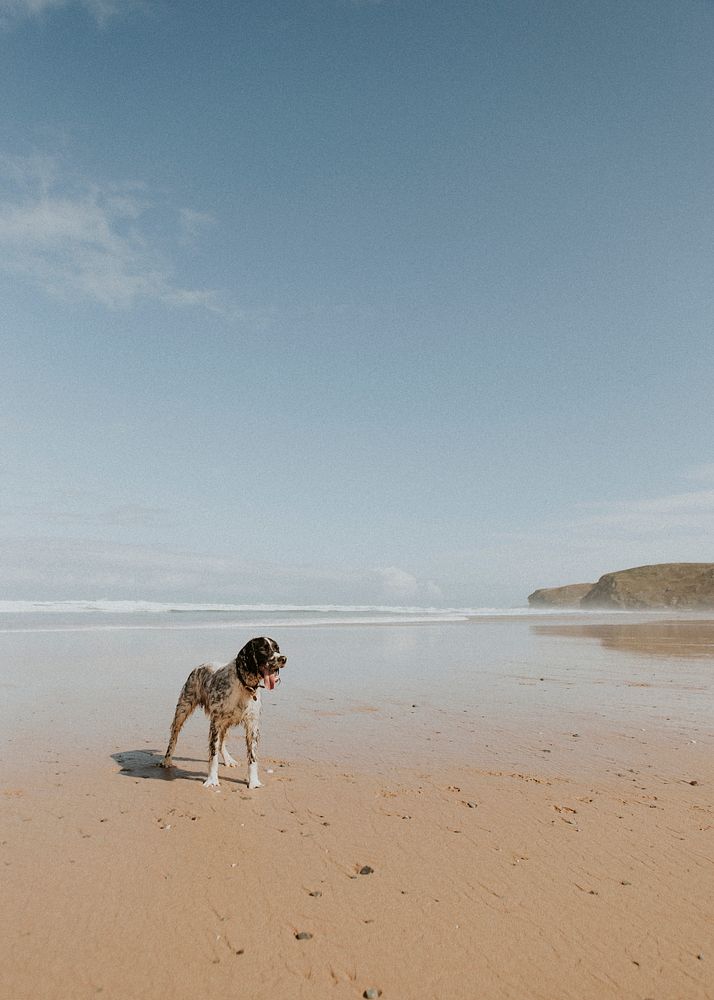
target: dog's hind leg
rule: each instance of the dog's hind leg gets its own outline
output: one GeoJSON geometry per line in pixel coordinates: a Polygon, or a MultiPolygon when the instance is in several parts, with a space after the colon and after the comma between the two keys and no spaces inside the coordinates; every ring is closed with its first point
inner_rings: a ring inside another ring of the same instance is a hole
{"type": "Polygon", "coordinates": [[[192,671],[182,689],[178,700],[172,725],[167,749],[160,766],[171,767],[173,754],[180,731],[185,722],[199,704],[202,685],[205,680],[206,667],[200,667],[192,671]]]}
{"type": "Polygon", "coordinates": [[[249,768],[249,775],[248,786],[251,790],[262,786],[258,776],[257,753],[257,747],[259,740],[260,733],[259,726],[259,712],[253,712],[247,710],[243,720],[245,729],[246,745],[249,768]]]}
{"type": "Polygon", "coordinates": [[[211,720],[209,732],[209,771],[207,779],[203,783],[205,787],[219,787],[218,775],[219,753],[219,749],[222,745],[222,740],[217,728],[215,721],[211,720]]]}
{"type": "Polygon", "coordinates": [[[169,743],[164,757],[161,762],[161,766],[168,768],[172,766],[172,757],[180,731],[187,718],[191,715],[196,706],[187,702],[181,697],[177,705],[173,722],[171,728],[169,743]]]}

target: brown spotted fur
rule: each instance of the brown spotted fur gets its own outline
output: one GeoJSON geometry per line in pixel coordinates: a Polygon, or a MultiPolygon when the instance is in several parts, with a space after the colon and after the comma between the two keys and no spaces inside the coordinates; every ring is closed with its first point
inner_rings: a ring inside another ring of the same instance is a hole
{"type": "Polygon", "coordinates": [[[253,787],[257,787],[257,748],[260,732],[260,688],[267,672],[276,676],[286,662],[286,657],[281,654],[277,642],[267,637],[258,637],[249,641],[232,661],[217,670],[207,663],[191,671],[181,691],[176,708],[167,749],[160,766],[172,767],[172,757],[181,728],[187,719],[197,707],[202,707],[209,717],[209,775],[206,784],[217,786],[217,768],[219,751],[227,766],[236,766],[235,762],[226,749],[225,740],[229,727],[244,724],[247,753],[253,787]]]}

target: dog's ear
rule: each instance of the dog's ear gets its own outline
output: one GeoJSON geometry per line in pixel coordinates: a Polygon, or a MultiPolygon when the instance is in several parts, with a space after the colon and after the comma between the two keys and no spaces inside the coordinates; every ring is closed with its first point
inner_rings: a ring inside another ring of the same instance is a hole
{"type": "Polygon", "coordinates": [[[258,637],[252,640],[250,644],[253,648],[254,657],[257,664],[263,664],[272,656],[276,645],[273,640],[267,637],[258,637]]]}
{"type": "Polygon", "coordinates": [[[236,660],[241,663],[250,671],[260,674],[260,664],[266,661],[270,655],[269,641],[262,637],[256,637],[248,641],[237,655],[236,660]]]}

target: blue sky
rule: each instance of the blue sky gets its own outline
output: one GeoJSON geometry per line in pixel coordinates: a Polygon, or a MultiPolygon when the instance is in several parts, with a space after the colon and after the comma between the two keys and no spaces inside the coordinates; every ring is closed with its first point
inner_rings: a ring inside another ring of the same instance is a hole
{"type": "Polygon", "coordinates": [[[237,601],[489,605],[520,604],[535,586],[594,579],[608,570],[660,560],[714,560],[714,446],[712,442],[712,212],[714,4],[702,1],[428,0],[209,0],[205,3],[101,0],[0,0],[0,333],[2,338],[0,598],[134,598],[237,601]]]}

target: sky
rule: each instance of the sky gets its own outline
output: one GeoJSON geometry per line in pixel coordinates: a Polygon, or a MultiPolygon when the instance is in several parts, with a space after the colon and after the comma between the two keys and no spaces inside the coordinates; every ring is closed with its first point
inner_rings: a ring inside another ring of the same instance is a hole
{"type": "Polygon", "coordinates": [[[714,4],[706,0],[128,0],[0,0],[0,540],[0,598],[484,606],[520,606],[535,587],[594,580],[607,571],[662,561],[714,561],[714,485],[712,287],[714,120],[714,4]]]}

